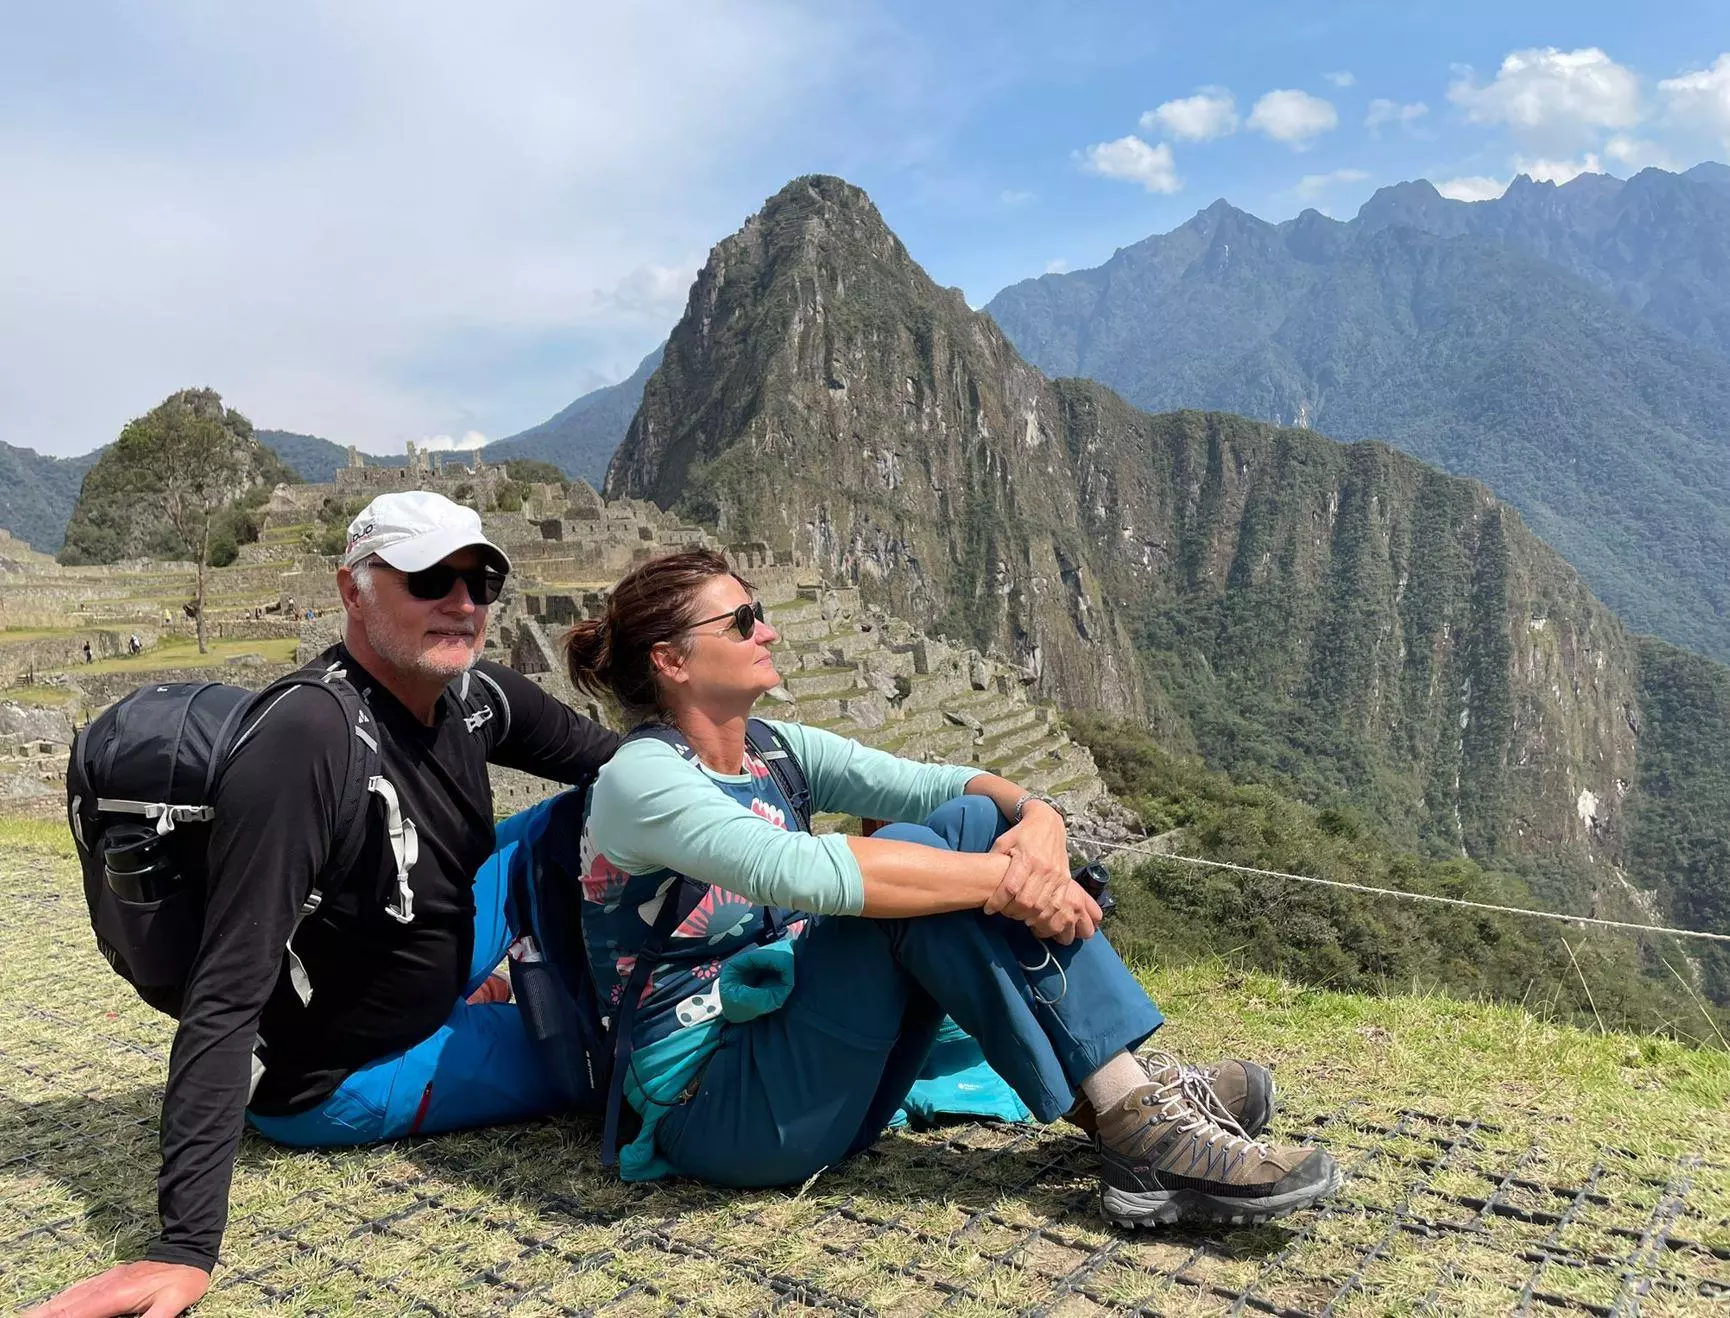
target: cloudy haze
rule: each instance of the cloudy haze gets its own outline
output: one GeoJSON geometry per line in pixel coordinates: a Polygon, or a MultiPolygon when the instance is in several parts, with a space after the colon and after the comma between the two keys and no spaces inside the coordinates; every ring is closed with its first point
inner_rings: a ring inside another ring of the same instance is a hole
{"type": "Polygon", "coordinates": [[[586,390],[624,377],[672,325],[705,252],[795,173],[836,171],[865,186],[931,273],[981,303],[1014,278],[1099,263],[1116,247],[1172,227],[1219,196],[1274,220],[1311,205],[1347,217],[1379,186],[1422,175],[1464,200],[1497,196],[1518,170],[1560,183],[1589,168],[1618,173],[1730,155],[1730,35],[1717,7],[1679,3],[1655,26],[1610,5],[1456,6],[1411,15],[1364,8],[1322,19],[1265,2],[1224,19],[1109,3],[1079,13],[1031,3],[995,9],[992,21],[927,5],[750,0],[692,5],[211,3],[7,7],[0,19],[0,440],[58,454],[89,451],[176,387],[210,384],[259,423],[399,452],[403,439],[464,446],[537,423],[586,390]]]}

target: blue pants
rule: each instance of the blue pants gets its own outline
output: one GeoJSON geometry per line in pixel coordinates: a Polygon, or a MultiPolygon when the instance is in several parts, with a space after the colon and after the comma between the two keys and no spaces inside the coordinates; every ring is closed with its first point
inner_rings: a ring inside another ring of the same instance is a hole
{"type": "MultiPolygon", "coordinates": [[[[277,1143],[306,1147],[352,1146],[402,1137],[526,1120],[562,1108],[514,1003],[471,1005],[459,999],[448,1019],[431,1037],[402,1052],[375,1061],[350,1074],[328,1098],[312,1109],[285,1118],[247,1114],[253,1127],[277,1143]]],[[[502,959],[513,937],[506,915],[509,862],[525,812],[499,824],[497,850],[476,875],[474,890],[476,913],[474,950],[464,998],[480,986],[502,959]]]]}
{"type": "MultiPolygon", "coordinates": [[[[1118,1051],[1138,1047],[1162,1022],[1162,1016],[1101,934],[1066,947],[1041,941],[1017,920],[966,911],[915,918],[822,917],[815,920],[796,950],[794,987],[782,1008],[726,1030],[694,1096],[665,1113],[656,1131],[659,1148],[682,1174],[730,1187],[792,1184],[874,1143],[919,1075],[945,1012],[978,1040],[986,1059],[1039,1119],[1052,1122],[1073,1107],[1079,1083],[1118,1051]]],[[[970,852],[986,852],[1005,827],[997,808],[985,797],[965,796],[940,807],[924,825],[892,825],[875,836],[970,852]]]]}

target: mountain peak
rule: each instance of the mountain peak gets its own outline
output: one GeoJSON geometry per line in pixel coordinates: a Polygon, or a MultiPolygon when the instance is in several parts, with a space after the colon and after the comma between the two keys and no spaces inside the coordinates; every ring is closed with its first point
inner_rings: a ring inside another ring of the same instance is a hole
{"type": "Polygon", "coordinates": [[[879,234],[895,242],[880,212],[864,190],[836,176],[815,174],[794,179],[767,200],[734,237],[716,246],[717,253],[730,241],[767,242],[772,246],[799,241],[794,235],[804,235],[814,226],[826,226],[853,233],[855,237],[869,240],[879,234]]]}
{"type": "Polygon", "coordinates": [[[1380,188],[1359,210],[1355,223],[1368,231],[1396,225],[1406,225],[1436,232],[1450,233],[1463,230],[1467,220],[1460,210],[1466,204],[1444,197],[1427,179],[1419,179],[1380,188]]]}
{"type": "Polygon", "coordinates": [[[1683,172],[1681,177],[1715,186],[1730,188],[1730,166],[1714,161],[1704,161],[1683,172]]]}
{"type": "Polygon", "coordinates": [[[834,179],[796,180],[712,251],[608,474],[608,495],[647,498],[716,526],[722,537],[794,548],[801,559],[835,579],[858,583],[872,601],[981,647],[994,644],[1039,678],[1046,690],[1089,690],[1104,707],[1129,712],[1139,708],[1140,689],[1127,636],[1111,609],[1092,596],[1061,406],[1049,382],[1010,348],[997,324],[936,283],[911,259],[861,191],[834,179]]]}

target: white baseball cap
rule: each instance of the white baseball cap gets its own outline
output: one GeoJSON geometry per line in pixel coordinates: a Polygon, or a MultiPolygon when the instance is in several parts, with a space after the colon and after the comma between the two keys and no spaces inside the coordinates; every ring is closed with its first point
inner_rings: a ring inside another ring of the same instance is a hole
{"type": "Polygon", "coordinates": [[[429,490],[385,493],[371,501],[351,522],[342,565],[350,567],[374,555],[403,572],[415,572],[432,566],[449,555],[465,547],[479,547],[489,552],[503,572],[511,571],[508,556],[485,536],[478,513],[429,490]]]}

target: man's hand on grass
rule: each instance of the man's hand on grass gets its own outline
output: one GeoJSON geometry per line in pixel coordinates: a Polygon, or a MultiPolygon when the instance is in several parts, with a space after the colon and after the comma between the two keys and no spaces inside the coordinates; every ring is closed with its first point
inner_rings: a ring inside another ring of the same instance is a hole
{"type": "Polygon", "coordinates": [[[141,1315],[145,1318],[175,1318],[202,1298],[210,1285],[210,1274],[196,1266],[148,1261],[122,1264],[70,1287],[42,1305],[27,1312],[22,1318],[117,1318],[121,1315],[141,1315]]]}

